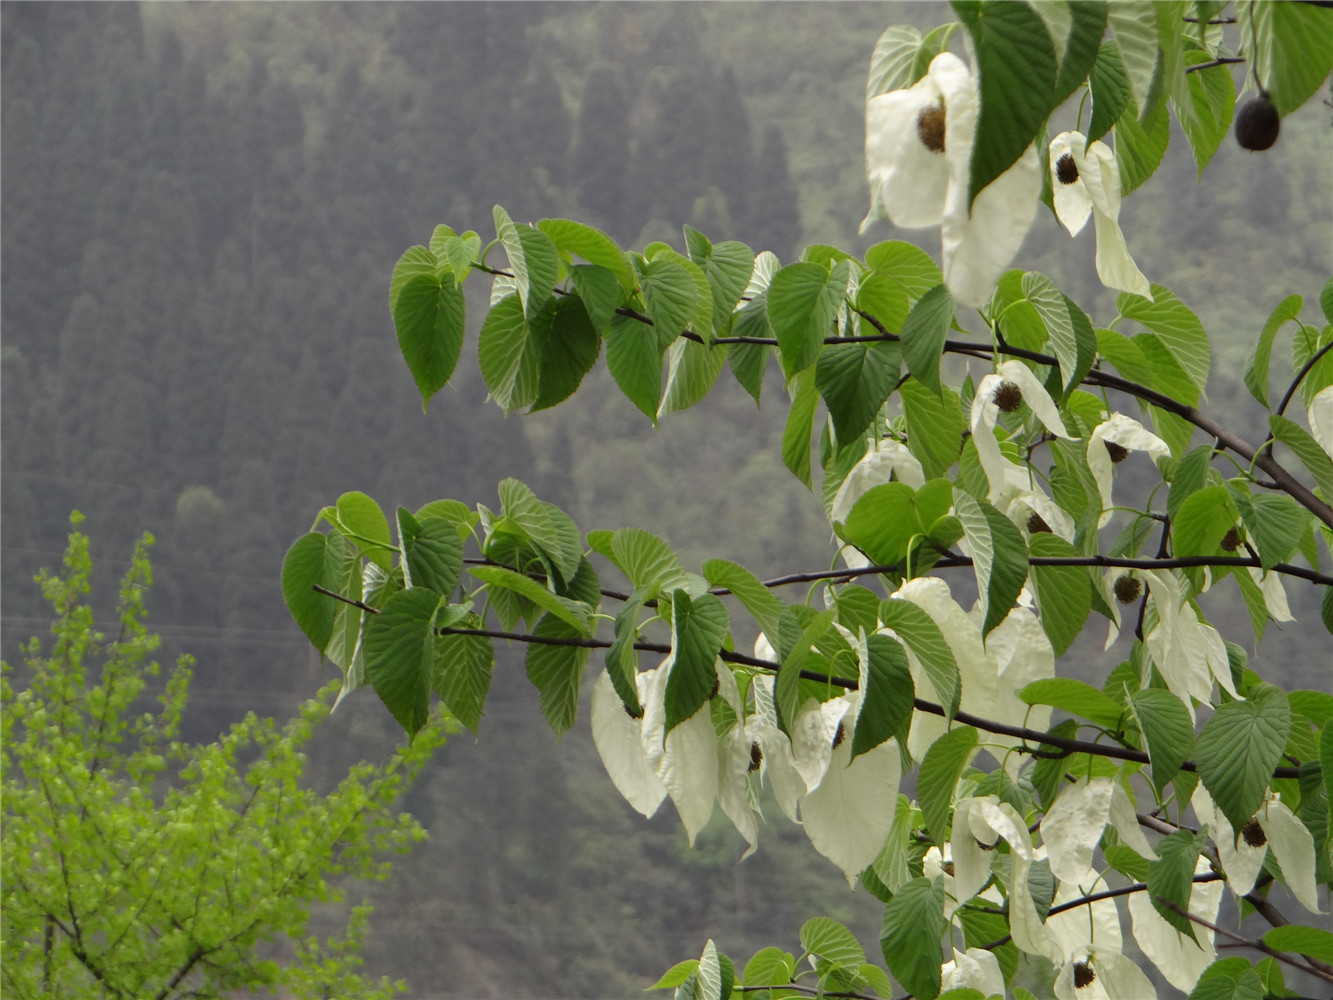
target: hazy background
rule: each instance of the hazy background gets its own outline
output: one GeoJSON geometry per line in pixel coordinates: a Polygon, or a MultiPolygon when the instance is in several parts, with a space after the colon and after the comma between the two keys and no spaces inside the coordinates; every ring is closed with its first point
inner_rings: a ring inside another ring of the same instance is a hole
{"type": "MultiPolygon", "coordinates": [[[[343,490],[363,489],[389,508],[446,497],[495,505],[495,482],[513,474],[570,512],[583,530],[638,525],[665,537],[693,568],[709,554],[739,560],[761,576],[829,564],[829,533],[816,500],[782,468],[778,448],[786,397],[773,377],[761,411],[725,374],[710,400],[654,430],[600,369],[573,400],[551,412],[505,419],[486,399],[471,347],[426,416],[398,352],[387,307],[388,274],[399,254],[442,222],[489,236],[494,202],[522,221],[561,215],[599,224],[628,246],[680,238],[680,223],[792,258],[804,244],[827,241],[853,251],[898,234],[935,250],[937,233],[855,232],[868,203],[861,156],[865,70],[877,35],[892,22],[931,27],[951,18],[943,4],[3,4],[2,18],[3,365],[0,514],[4,657],[47,624],[32,574],[59,561],[72,508],[87,514],[105,619],[134,537],[148,529],[157,536],[150,624],[164,635],[163,662],[186,650],[198,658],[188,735],[206,740],[247,711],[286,716],[330,676],[287,615],[277,586],[282,553],[343,490]]],[[[613,791],[581,723],[557,746],[521,669],[521,651],[502,651],[480,738],[452,738],[410,801],[432,836],[384,885],[366,889],[377,904],[368,968],[409,979],[414,997],[632,996],[711,935],[741,964],[762,944],[795,945],[800,920],[821,912],[847,921],[872,949],[883,907],[857,892],[785,822],[763,828],[758,855],[736,865],[743,843],[723,821],[690,852],[670,805],[645,823],[613,791]]],[[[1127,201],[1121,220],[1141,270],[1180,293],[1215,339],[1209,407],[1251,442],[1264,434],[1239,373],[1268,312],[1288,292],[1304,294],[1310,319],[1333,262],[1330,111],[1317,99],[1287,120],[1272,152],[1247,155],[1228,137],[1202,182],[1178,138],[1156,176],[1127,201]]],[[[1091,229],[1072,242],[1043,209],[1015,265],[1046,271],[1103,326],[1114,317],[1114,298],[1096,283],[1091,229]]],[[[1289,686],[1327,686],[1329,659],[1312,589],[1288,585],[1294,613],[1311,627],[1270,628],[1257,662],[1289,686]]],[[[319,750],[325,775],[393,746],[396,727],[368,688],[337,714],[319,750]]],[[[468,283],[473,338],[488,288],[479,276],[468,283]]],[[[1067,669],[1102,669],[1098,640],[1067,669]]],[[[1243,624],[1238,600],[1209,607],[1243,624]]],[[[1291,375],[1282,347],[1273,385],[1291,375]]],[[[1253,647],[1244,624],[1227,636],[1253,647]]]]}

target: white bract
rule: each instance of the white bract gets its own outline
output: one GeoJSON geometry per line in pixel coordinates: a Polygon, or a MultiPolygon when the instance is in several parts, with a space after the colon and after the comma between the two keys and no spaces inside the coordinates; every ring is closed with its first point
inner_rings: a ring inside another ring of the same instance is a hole
{"type": "Polygon", "coordinates": [[[1072,237],[1081,231],[1089,216],[1093,215],[1096,237],[1096,267],[1099,278],[1108,287],[1151,298],[1150,284],[1133,261],[1118,222],[1121,200],[1121,180],[1114,152],[1100,140],[1087,144],[1085,136],[1077,132],[1062,132],[1051,141],[1049,152],[1053,203],[1057,217],[1072,237]]]}
{"type": "Polygon", "coordinates": [[[1042,820],[1040,828],[1053,875],[1063,882],[1074,883],[1084,878],[1108,822],[1114,826],[1122,842],[1148,860],[1157,860],[1157,855],[1144,836],[1137,821],[1134,808],[1122,786],[1109,776],[1090,779],[1084,778],[1064,789],[1042,820]]]}
{"type": "MultiPolygon", "coordinates": [[[[1191,991],[1202,973],[1216,958],[1213,932],[1200,924],[1194,924],[1195,940],[1176,930],[1154,908],[1146,892],[1130,894],[1128,904],[1132,920],[1133,935],[1142,952],[1152,961],[1171,984],[1183,992],[1191,991]]],[[[1187,909],[1189,913],[1212,923],[1216,922],[1224,884],[1221,880],[1193,884],[1187,909]]],[[[1210,872],[1210,861],[1202,854],[1197,860],[1195,874],[1200,875],[1210,872]]]]}
{"type": "Polygon", "coordinates": [[[978,989],[983,996],[1006,995],[1006,985],[998,960],[993,952],[977,948],[969,948],[964,952],[954,952],[954,959],[944,964],[941,969],[942,991],[964,988],[978,989]]]}
{"type": "Polygon", "coordinates": [[[941,225],[943,276],[951,294],[964,305],[979,306],[989,299],[998,280],[1020,246],[1034,218],[1042,181],[1037,150],[1030,146],[1012,167],[981,191],[969,206],[970,165],[980,104],[976,83],[966,63],[947,51],[934,58],[925,76],[912,87],[876,96],[866,104],[866,159],[872,206],[861,226],[863,232],[873,220],[885,217],[903,229],[941,225]]]}
{"type": "Polygon", "coordinates": [[[1307,415],[1311,433],[1315,440],[1329,456],[1333,458],[1333,384],[1320,390],[1311,401],[1307,411],[1307,415]]]}
{"type": "Polygon", "coordinates": [[[1002,390],[1001,401],[1006,403],[1005,392],[1022,398],[1014,400],[1014,408],[1025,402],[1047,430],[1059,438],[1074,440],[1067,432],[1054,402],[1030,369],[1020,361],[1010,360],[999,365],[995,371],[983,377],[977,388],[973,399],[970,416],[971,429],[979,460],[990,484],[989,499],[996,502],[1005,492],[1031,491],[1031,475],[1027,468],[1004,457],[994,434],[994,429],[999,420],[1000,406],[996,399],[997,392],[1008,385],[1014,388],[1002,390]]]}
{"type": "Polygon", "coordinates": [[[1086,454],[1090,470],[1098,487],[1102,502],[1103,512],[1099,520],[1099,527],[1104,526],[1110,518],[1112,467],[1114,463],[1107,443],[1117,446],[1127,453],[1146,451],[1155,462],[1170,455],[1169,446],[1161,439],[1146,429],[1137,421],[1121,413],[1113,413],[1110,418],[1097,426],[1089,436],[1086,454]]]}
{"type": "Polygon", "coordinates": [[[1213,680],[1234,699],[1242,700],[1233,684],[1225,644],[1217,630],[1200,621],[1194,607],[1185,599],[1180,581],[1172,570],[1141,570],[1140,574],[1149,587],[1149,601],[1144,640],[1152,664],[1158,668],[1170,691],[1184,703],[1193,720],[1193,698],[1204,704],[1210,702],[1213,680]]]}
{"type": "Polygon", "coordinates": [[[1271,850],[1293,895],[1310,912],[1319,913],[1314,844],[1310,831],[1271,790],[1266,792],[1265,801],[1238,837],[1223,813],[1216,808],[1205,788],[1199,786],[1191,801],[1201,824],[1209,827],[1217,847],[1220,860],[1235,896],[1245,896],[1251,891],[1262,868],[1266,853],[1271,850]]]}

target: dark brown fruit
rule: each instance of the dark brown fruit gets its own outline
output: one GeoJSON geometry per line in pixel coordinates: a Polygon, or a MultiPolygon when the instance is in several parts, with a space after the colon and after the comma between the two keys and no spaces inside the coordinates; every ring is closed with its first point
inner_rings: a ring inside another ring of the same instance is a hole
{"type": "Polygon", "coordinates": [[[836,749],[842,744],[845,738],[845,728],[844,723],[839,722],[832,744],[832,748],[836,749]]]}
{"type": "Polygon", "coordinates": [[[758,771],[762,765],[763,757],[762,749],[757,742],[752,742],[750,754],[750,762],[748,768],[749,772],[758,771]]]}
{"type": "Polygon", "coordinates": [[[1034,511],[1030,515],[1026,523],[1027,529],[1030,534],[1045,533],[1052,533],[1052,529],[1039,514],[1034,511]]]}
{"type": "Polygon", "coordinates": [[[1231,527],[1223,538],[1220,544],[1225,551],[1232,552],[1236,551],[1241,545],[1241,537],[1236,527],[1231,527]]]}
{"type": "Polygon", "coordinates": [[[1076,164],[1071,154],[1065,153],[1056,161],[1056,174],[1059,181],[1064,185],[1074,184],[1079,178],[1079,172],[1076,164]]]}
{"type": "Polygon", "coordinates": [[[1023,402],[1022,391],[1018,385],[1009,381],[1004,381],[993,391],[992,400],[1000,410],[1006,413],[1015,413],[1023,402]]]}
{"type": "Polygon", "coordinates": [[[1096,979],[1096,975],[1090,964],[1085,962],[1074,963],[1073,970],[1073,981],[1076,989],[1082,989],[1092,984],[1096,979]]]}
{"type": "Polygon", "coordinates": [[[1113,464],[1118,464],[1124,461],[1129,454],[1128,450],[1121,445],[1111,441],[1105,441],[1104,444],[1113,464]]]}
{"type": "Polygon", "coordinates": [[[1235,117],[1234,132],[1237,141],[1241,147],[1253,151],[1260,151],[1268,149],[1274,145],[1278,138],[1280,130],[1280,117],[1267,92],[1261,90],[1258,96],[1250,100],[1240,108],[1235,117]]]}
{"type": "Polygon", "coordinates": [[[1258,848],[1265,845],[1267,841],[1265,832],[1257,819],[1251,818],[1242,829],[1241,834],[1247,845],[1258,848]]]}
{"type": "Polygon", "coordinates": [[[918,136],[923,145],[932,152],[941,153],[945,152],[945,134],[946,114],[944,108],[937,106],[931,106],[922,110],[919,115],[917,125],[918,136]]]}
{"type": "Polygon", "coordinates": [[[1140,580],[1130,574],[1122,574],[1115,582],[1113,587],[1116,598],[1121,604],[1130,604],[1139,598],[1142,591],[1142,585],[1140,580]]]}

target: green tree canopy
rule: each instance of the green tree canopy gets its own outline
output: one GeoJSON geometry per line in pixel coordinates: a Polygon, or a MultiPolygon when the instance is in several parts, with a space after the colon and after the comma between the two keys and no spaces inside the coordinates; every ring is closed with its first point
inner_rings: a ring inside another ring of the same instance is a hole
{"type": "Polygon", "coordinates": [[[152,581],[146,538],[139,543],[120,588],[119,635],[111,640],[98,631],[86,602],[92,570],[87,537],[76,530],[70,536],[62,573],[43,573],[38,581],[56,616],[49,652],[32,639],[23,669],[3,664],[1,762],[3,766],[2,919],[4,994],[16,998],[102,996],[133,998],[220,997],[281,984],[296,997],[390,997],[406,986],[362,976],[358,952],[371,908],[353,906],[344,934],[321,940],[310,928],[312,909],[342,901],[347,880],[386,877],[391,863],[385,856],[407,850],[425,835],[418,823],[393,809],[443,737],[439,721],[427,724],[410,746],[379,765],[360,764],[327,793],[309,786],[305,749],[336,691],[327,687],[283,727],[251,714],[212,743],[192,746],[178,735],[192,673],[188,657],[176,662],[153,714],[135,711],[159,665],[149,660],[159,640],[145,625],[145,593],[152,581]]]}

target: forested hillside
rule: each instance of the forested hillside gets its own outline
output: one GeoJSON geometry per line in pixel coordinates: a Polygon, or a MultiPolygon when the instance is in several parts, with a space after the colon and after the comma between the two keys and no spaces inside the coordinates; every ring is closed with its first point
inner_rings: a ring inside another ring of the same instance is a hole
{"type": "MultiPolygon", "coordinates": [[[[755,569],[824,568],[832,553],[819,503],[783,469],[778,452],[786,395],[773,372],[762,411],[738,388],[654,428],[598,373],[577,407],[503,420],[468,362],[426,413],[395,351],[386,294],[392,262],[440,221],[488,232],[494,202],[519,219],[579,217],[625,242],[680,241],[679,223],[791,258],[797,246],[822,241],[860,247],[894,235],[885,222],[857,240],[866,205],[862,143],[865,64],[888,18],[929,27],[950,16],[943,7],[848,5],[319,4],[7,4],[3,5],[2,462],[3,653],[45,628],[32,574],[59,561],[71,508],[83,510],[96,555],[117,566],[143,529],[157,535],[150,625],[168,640],[162,657],[198,656],[189,735],[203,740],[248,710],[284,717],[327,676],[283,607],[276,558],[322,506],[352,487],[411,507],[440,496],[491,503],[498,480],[515,475],[590,527],[639,525],[665,537],[688,559],[717,554],[755,569]]],[[[409,978],[415,996],[631,996],[708,933],[724,935],[733,953],[821,908],[875,938],[875,910],[862,895],[828,894],[825,862],[786,831],[740,866],[740,845],[723,829],[689,852],[673,816],[645,824],[616,796],[580,727],[558,747],[540,719],[517,655],[498,670],[481,741],[454,736],[411,799],[432,838],[374,895],[370,970],[409,978]],[[616,884],[599,881],[608,856],[622,859],[616,884]]],[[[1195,166],[1179,148],[1121,217],[1138,264],[1150,278],[1205,292],[1189,304],[1220,337],[1211,406],[1245,414],[1239,371],[1265,316],[1252,305],[1298,289],[1311,298],[1333,268],[1330,111],[1314,102],[1284,123],[1281,143],[1268,155],[1247,154],[1228,140],[1199,189],[1179,180],[1195,166]]],[[[1054,218],[1040,219],[1017,263],[1052,274],[1072,297],[1114,315],[1087,253],[1073,254],[1054,218]]],[[[324,744],[332,769],[392,747],[392,722],[365,690],[340,710],[324,744]]],[[[1310,670],[1320,657],[1271,628],[1262,653],[1310,670]]],[[[1292,612],[1311,617],[1314,601],[1293,589],[1292,612]]]]}

